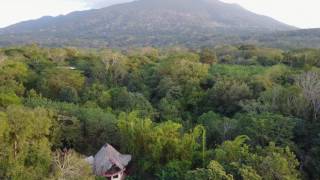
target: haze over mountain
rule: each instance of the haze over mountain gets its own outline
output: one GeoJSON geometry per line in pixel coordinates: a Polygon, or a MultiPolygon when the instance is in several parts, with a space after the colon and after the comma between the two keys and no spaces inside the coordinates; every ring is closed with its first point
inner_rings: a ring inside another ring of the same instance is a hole
{"type": "Polygon", "coordinates": [[[115,47],[133,45],[157,45],[155,46],[182,44],[186,45],[193,44],[205,45],[215,43],[226,43],[230,42],[235,43],[243,41],[238,37],[259,33],[269,33],[273,32],[295,30],[296,28],[285,24],[271,18],[253,13],[236,4],[230,4],[221,2],[217,0],[140,0],[132,2],[121,4],[99,9],[74,12],[64,16],[52,17],[44,17],[40,19],[19,23],[0,30],[0,45],[27,43],[37,42],[46,45],[71,45],[88,47],[105,46],[111,46],[115,47]]]}

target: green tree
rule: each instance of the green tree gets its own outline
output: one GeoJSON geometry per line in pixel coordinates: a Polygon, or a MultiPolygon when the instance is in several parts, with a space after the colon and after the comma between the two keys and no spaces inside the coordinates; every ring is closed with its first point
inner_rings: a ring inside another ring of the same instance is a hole
{"type": "Polygon", "coordinates": [[[72,87],[62,87],[59,92],[58,97],[61,101],[69,102],[73,102],[75,103],[79,101],[79,99],[78,94],[76,89],[72,87]]]}
{"type": "Polygon", "coordinates": [[[136,93],[128,92],[126,88],[114,88],[113,90],[112,88],[110,92],[111,96],[111,107],[116,110],[119,111],[130,112],[136,110],[134,111],[139,111],[139,112],[141,116],[152,117],[153,115],[153,108],[149,101],[141,94],[140,93],[136,93]]]}
{"type": "Polygon", "coordinates": [[[184,179],[185,175],[185,174],[189,169],[190,171],[191,166],[191,162],[187,161],[173,161],[175,160],[171,161],[162,168],[161,169],[156,175],[157,177],[157,179],[163,180],[180,179],[184,179]]]}
{"type": "Polygon", "coordinates": [[[290,151],[289,147],[282,148],[280,147],[276,147],[274,143],[270,143],[266,148],[257,147],[253,151],[245,142],[250,139],[246,136],[239,136],[233,141],[227,141],[225,142],[215,150],[215,160],[219,162],[225,169],[237,179],[241,177],[245,179],[245,178],[260,179],[278,179],[282,180],[291,179],[299,179],[300,175],[297,169],[299,164],[293,152],[290,151]]]}
{"type": "Polygon", "coordinates": [[[24,63],[20,62],[10,61],[9,60],[2,63],[0,63],[0,93],[14,93],[17,95],[23,95],[25,88],[23,84],[27,81],[27,78],[29,74],[27,66],[24,63]]]}
{"type": "Polygon", "coordinates": [[[283,148],[276,147],[274,143],[270,143],[269,146],[259,152],[258,152],[260,156],[263,156],[259,161],[256,168],[259,173],[265,179],[281,179],[285,180],[289,179],[296,180],[300,179],[300,174],[298,170],[297,169],[299,165],[299,163],[295,156],[293,152],[290,151],[289,147],[283,148]]]}
{"type": "Polygon", "coordinates": [[[10,106],[1,116],[2,123],[8,127],[2,134],[3,141],[1,141],[1,146],[6,147],[0,150],[0,155],[1,163],[0,167],[5,169],[0,169],[1,174],[4,179],[8,178],[19,179],[39,179],[48,176],[49,170],[51,163],[51,156],[50,143],[48,138],[50,134],[50,129],[52,125],[52,114],[44,109],[38,108],[34,110],[17,106],[10,106]]]}
{"type": "Polygon", "coordinates": [[[49,69],[43,72],[42,76],[43,76],[40,82],[40,92],[47,97],[54,98],[58,99],[62,97],[67,99],[73,96],[76,96],[76,91],[77,93],[82,90],[85,80],[84,76],[79,71],[62,68],[52,68],[54,69],[49,69]],[[67,94],[68,96],[69,97],[65,97],[67,94]]]}
{"type": "Polygon", "coordinates": [[[181,111],[182,111],[181,103],[177,100],[173,100],[172,98],[162,98],[159,103],[158,108],[160,115],[160,119],[163,120],[170,119],[176,121],[181,121],[182,117],[181,111]]]}
{"type": "Polygon", "coordinates": [[[154,123],[149,119],[142,119],[138,117],[137,113],[134,112],[127,115],[123,114],[120,115],[118,126],[122,137],[121,139],[123,151],[131,154],[135,157],[134,161],[141,167],[138,174],[142,175],[147,172],[152,173],[160,170],[168,163],[174,160],[183,161],[192,163],[196,151],[202,151],[202,146],[198,143],[201,138],[202,132],[196,128],[190,132],[182,133],[182,125],[169,121],[158,124],[154,123]]]}
{"type": "Polygon", "coordinates": [[[16,105],[21,104],[21,100],[16,94],[12,92],[8,93],[4,93],[0,92],[0,107],[4,107],[5,108],[10,105],[16,105]]]}
{"type": "Polygon", "coordinates": [[[213,108],[218,112],[225,115],[230,116],[241,110],[240,102],[246,100],[251,99],[252,97],[252,93],[250,89],[246,83],[237,81],[235,80],[220,80],[207,92],[207,96],[204,97],[207,104],[207,108],[213,108]]]}
{"type": "Polygon", "coordinates": [[[237,126],[234,131],[238,134],[242,134],[246,135],[250,137],[250,141],[255,145],[259,145],[264,146],[268,145],[271,141],[275,143],[280,146],[289,146],[293,145],[294,129],[296,125],[297,120],[280,115],[267,113],[261,114],[240,114],[235,117],[237,120],[237,126]]]}
{"type": "Polygon", "coordinates": [[[222,165],[220,164],[216,161],[211,161],[207,168],[208,169],[199,169],[191,171],[187,171],[189,172],[185,175],[185,179],[188,180],[204,180],[202,179],[211,180],[233,180],[233,176],[229,174],[226,173],[222,165]]]}
{"type": "Polygon", "coordinates": [[[227,140],[231,139],[232,135],[232,133],[236,127],[236,121],[232,119],[225,117],[220,116],[220,115],[211,111],[209,112],[201,115],[198,119],[197,123],[202,124],[206,129],[207,133],[207,141],[211,144],[207,144],[211,147],[215,147],[217,144],[220,144],[226,140],[227,140]]]}
{"type": "Polygon", "coordinates": [[[201,50],[200,55],[200,62],[207,64],[211,64],[209,65],[217,63],[218,60],[217,59],[216,53],[212,50],[208,48],[205,48],[201,50]]]}

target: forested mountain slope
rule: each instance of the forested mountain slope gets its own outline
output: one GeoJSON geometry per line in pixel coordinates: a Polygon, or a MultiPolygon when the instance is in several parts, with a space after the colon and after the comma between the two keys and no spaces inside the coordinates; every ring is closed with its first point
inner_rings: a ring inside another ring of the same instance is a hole
{"type": "Polygon", "coordinates": [[[240,41],[239,36],[245,34],[291,30],[296,28],[287,25],[265,16],[255,14],[243,8],[236,4],[229,4],[221,2],[217,0],[138,0],[133,2],[111,6],[102,9],[98,9],[76,12],[64,16],[52,17],[44,17],[40,19],[19,23],[0,30],[0,44],[5,45],[12,44],[37,42],[41,44],[52,45],[59,45],[63,44],[80,46],[84,47],[97,46],[108,46],[119,47],[134,45],[158,45],[156,46],[182,44],[188,46],[203,45],[215,43],[234,42],[240,41]]]}
{"type": "Polygon", "coordinates": [[[306,29],[289,31],[272,33],[265,34],[261,34],[252,38],[252,40],[257,42],[257,44],[262,44],[266,46],[276,47],[281,48],[303,48],[301,47],[310,48],[320,48],[320,29],[314,28],[316,29],[306,29]]]}

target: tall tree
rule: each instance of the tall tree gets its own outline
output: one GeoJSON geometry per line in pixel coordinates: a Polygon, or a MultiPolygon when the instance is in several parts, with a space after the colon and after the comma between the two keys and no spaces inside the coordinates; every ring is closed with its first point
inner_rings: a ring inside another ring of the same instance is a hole
{"type": "Polygon", "coordinates": [[[0,159],[2,159],[0,167],[5,169],[0,169],[1,174],[4,179],[8,178],[19,179],[39,179],[48,176],[49,170],[51,163],[51,156],[50,143],[48,138],[50,134],[50,129],[52,125],[52,113],[51,113],[44,109],[38,108],[34,110],[17,106],[10,106],[1,116],[2,125],[4,122],[4,127],[7,127],[0,137],[2,138],[1,145],[5,147],[0,149],[0,159]]]}

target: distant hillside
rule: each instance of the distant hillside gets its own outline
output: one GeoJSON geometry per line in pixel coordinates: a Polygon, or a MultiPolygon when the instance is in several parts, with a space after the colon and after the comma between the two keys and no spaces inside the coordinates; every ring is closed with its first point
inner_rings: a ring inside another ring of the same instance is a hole
{"type": "Polygon", "coordinates": [[[101,9],[82,11],[69,14],[65,16],[51,17],[44,17],[40,19],[19,23],[0,30],[0,45],[4,45],[36,42],[46,45],[71,45],[87,47],[106,46],[118,47],[127,46],[135,46],[152,45],[156,46],[182,44],[187,46],[196,45],[205,45],[219,43],[236,43],[242,41],[241,36],[250,35],[258,33],[268,33],[278,31],[294,30],[295,28],[282,23],[268,17],[255,14],[235,4],[229,4],[221,2],[217,0],[140,0],[129,3],[121,4],[101,9]]]}
{"type": "Polygon", "coordinates": [[[316,29],[307,29],[291,31],[283,32],[279,32],[268,34],[260,35],[255,37],[251,37],[251,39],[255,42],[259,44],[280,48],[290,49],[295,48],[303,48],[301,47],[310,48],[320,48],[320,28],[316,29]]]}

